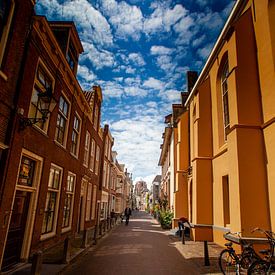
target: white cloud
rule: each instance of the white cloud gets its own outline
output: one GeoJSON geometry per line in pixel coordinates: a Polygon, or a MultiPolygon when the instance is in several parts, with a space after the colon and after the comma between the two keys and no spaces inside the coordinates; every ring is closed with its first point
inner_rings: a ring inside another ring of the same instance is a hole
{"type": "Polygon", "coordinates": [[[163,82],[152,77],[151,77],[145,81],[143,85],[146,87],[158,90],[162,90],[164,88],[165,84],[163,82]]]}
{"type": "Polygon", "coordinates": [[[80,56],[81,60],[83,60],[87,59],[98,69],[100,69],[104,67],[112,67],[116,65],[113,53],[103,49],[100,49],[100,50],[93,45],[93,44],[85,42],[83,42],[83,46],[85,50],[85,52],[80,56]]]}
{"type": "Polygon", "coordinates": [[[200,57],[205,60],[209,55],[211,50],[212,50],[213,45],[211,44],[206,45],[205,47],[201,48],[198,49],[197,52],[200,57]]]}
{"type": "Polygon", "coordinates": [[[147,18],[145,19],[144,24],[144,32],[148,34],[160,32],[167,32],[171,31],[171,27],[175,24],[182,18],[186,16],[187,12],[187,10],[181,5],[175,5],[172,9],[160,3],[154,5],[155,9],[153,13],[147,18]]]}
{"type": "Polygon", "coordinates": [[[206,39],[206,35],[204,33],[202,36],[198,37],[192,41],[192,43],[193,47],[197,47],[201,45],[205,40],[206,39]]]}
{"type": "Polygon", "coordinates": [[[168,90],[164,90],[159,92],[159,96],[162,100],[171,103],[169,104],[174,103],[180,103],[181,97],[181,95],[180,91],[172,89],[168,90]]]}
{"type": "Polygon", "coordinates": [[[167,72],[167,73],[170,72],[170,73],[174,71],[177,65],[177,64],[172,62],[172,60],[171,56],[165,55],[161,55],[163,56],[158,56],[157,59],[157,63],[161,69],[167,72]]]}
{"type": "MultiPolygon", "coordinates": [[[[110,124],[111,131],[115,141],[114,149],[119,152],[118,157],[120,163],[125,163],[129,171],[133,172],[134,176],[145,177],[154,173],[159,173],[158,162],[160,151],[159,147],[162,141],[161,139],[161,135],[163,131],[163,124],[159,116],[138,115],[129,119],[120,120],[110,124]],[[148,127],[150,127],[150,131],[148,131],[148,127]]],[[[139,106],[143,112],[146,108],[139,106]]]]}
{"type": "Polygon", "coordinates": [[[140,38],[140,34],[143,28],[143,16],[141,11],[138,7],[134,5],[130,5],[123,1],[119,2],[112,0],[101,0],[101,3],[103,11],[109,18],[109,22],[114,26],[116,33],[117,38],[126,39],[131,36],[134,40],[138,40],[140,38]]]}
{"type": "Polygon", "coordinates": [[[110,25],[102,14],[97,10],[86,0],[82,0],[66,1],[61,4],[56,0],[44,0],[42,1],[38,1],[37,5],[38,11],[45,13],[45,9],[48,18],[54,17],[55,21],[57,16],[61,19],[71,20],[75,21],[76,26],[81,30],[82,39],[86,40],[90,40],[95,42],[101,45],[113,45],[113,37],[111,31],[110,25]]]}
{"type": "Polygon", "coordinates": [[[154,55],[168,55],[172,54],[175,50],[175,49],[168,48],[163,46],[152,46],[150,50],[151,54],[154,55]]]}
{"type": "Polygon", "coordinates": [[[79,65],[78,68],[78,77],[82,78],[80,80],[81,84],[84,89],[89,89],[93,84],[93,83],[97,78],[97,77],[87,66],[83,65],[79,65]]]}
{"type": "Polygon", "coordinates": [[[146,64],[141,54],[139,53],[130,53],[129,56],[129,60],[133,62],[135,65],[140,66],[144,66],[146,64]]]}

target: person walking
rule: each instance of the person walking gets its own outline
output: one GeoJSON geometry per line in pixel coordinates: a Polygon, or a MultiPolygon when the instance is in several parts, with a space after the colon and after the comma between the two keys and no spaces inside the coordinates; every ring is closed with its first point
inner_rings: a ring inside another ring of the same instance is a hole
{"type": "Polygon", "coordinates": [[[131,208],[127,206],[125,209],[124,213],[125,219],[126,217],[126,221],[125,225],[128,225],[130,216],[131,216],[131,208]]]}
{"type": "Polygon", "coordinates": [[[182,236],[183,233],[184,235],[185,229],[185,225],[183,224],[187,223],[190,229],[192,227],[187,218],[183,217],[182,217],[178,220],[178,224],[180,237],[182,236]]]}

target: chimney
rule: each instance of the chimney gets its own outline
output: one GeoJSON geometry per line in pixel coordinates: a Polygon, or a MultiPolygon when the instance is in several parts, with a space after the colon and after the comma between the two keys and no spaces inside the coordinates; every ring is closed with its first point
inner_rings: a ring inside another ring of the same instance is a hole
{"type": "Polygon", "coordinates": [[[187,71],[187,87],[188,93],[190,93],[194,86],[198,78],[198,72],[194,71],[187,71]]]}

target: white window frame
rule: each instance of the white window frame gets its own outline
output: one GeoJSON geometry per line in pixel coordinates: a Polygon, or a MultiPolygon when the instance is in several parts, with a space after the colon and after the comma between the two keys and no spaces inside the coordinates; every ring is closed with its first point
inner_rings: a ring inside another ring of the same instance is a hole
{"type": "Polygon", "coordinates": [[[71,144],[70,153],[77,158],[78,158],[79,152],[79,147],[81,136],[81,130],[82,122],[80,117],[78,113],[76,111],[73,119],[72,131],[71,138],[71,144]],[[76,153],[72,152],[72,138],[74,130],[76,132],[78,136],[76,146],[76,153]],[[74,123],[76,117],[79,121],[79,129],[77,132],[76,129],[74,127],[74,123]]]}
{"type": "Polygon", "coordinates": [[[2,64],[6,48],[9,35],[12,21],[14,13],[15,7],[15,1],[13,0],[11,0],[11,5],[10,10],[7,21],[6,25],[3,29],[3,32],[1,37],[0,38],[0,76],[2,76],[6,82],[8,78],[7,77],[1,69],[2,68],[2,64]]]}
{"type": "Polygon", "coordinates": [[[96,143],[94,139],[92,137],[91,139],[91,143],[90,158],[89,168],[93,173],[94,171],[95,161],[95,157],[96,143]]]}
{"type": "MultiPolygon", "coordinates": [[[[38,68],[39,70],[40,66],[50,79],[51,81],[52,92],[54,93],[55,81],[54,77],[53,76],[43,61],[39,58],[36,69],[32,92],[32,96],[30,102],[28,114],[28,117],[32,117],[33,119],[34,115],[31,113],[32,103],[33,96],[35,98],[36,88],[37,86],[40,90],[44,90],[45,89],[43,85],[40,82],[37,76],[38,72],[38,68]]],[[[47,134],[49,128],[50,114],[51,116],[50,112],[48,115],[48,119],[44,122],[44,125],[42,129],[38,124],[39,123],[34,124],[33,126],[40,131],[47,134]]],[[[37,116],[40,117],[42,116],[37,116]]]]}
{"type": "MultiPolygon", "coordinates": [[[[57,123],[56,121],[55,136],[55,141],[60,145],[65,148],[66,148],[68,134],[68,130],[69,126],[70,116],[71,104],[69,100],[65,94],[61,93],[61,94],[60,98],[62,97],[64,100],[68,105],[68,112],[67,119],[62,112],[61,113],[59,108],[60,100],[59,98],[58,109],[58,115],[61,114],[62,118],[64,118],[66,123],[65,128],[63,140],[63,143],[60,143],[56,138],[57,123]]],[[[58,116],[56,117],[58,118],[58,116]]]]}
{"type": "MultiPolygon", "coordinates": [[[[63,211],[62,228],[62,232],[63,232],[71,230],[72,220],[74,209],[74,200],[75,194],[76,178],[76,174],[73,173],[69,171],[68,173],[65,190],[65,196],[70,195],[72,196],[71,200],[70,211],[69,221],[69,225],[65,227],[63,227],[64,213],[65,208],[65,204],[64,204],[63,211]],[[73,190],[69,190],[67,189],[68,183],[69,178],[73,178],[73,190]]],[[[63,202],[65,203],[65,201],[63,202]]],[[[66,198],[65,199],[66,201],[66,198]]]]}
{"type": "MultiPolygon", "coordinates": [[[[59,213],[60,194],[62,192],[60,192],[62,184],[63,174],[63,168],[55,164],[51,163],[51,165],[50,169],[52,169],[52,168],[60,171],[59,188],[57,189],[49,188],[48,186],[46,197],[47,199],[47,195],[49,191],[52,192],[56,192],[57,194],[56,204],[55,208],[53,224],[53,230],[50,232],[44,233],[43,234],[41,230],[41,238],[39,239],[43,240],[52,237],[56,235],[57,221],[57,220],[59,213]]],[[[49,186],[50,175],[51,177],[51,170],[49,174],[48,184],[49,186]]],[[[42,226],[43,226],[45,211],[44,209],[43,215],[43,219],[42,226]]],[[[46,206],[47,205],[43,206],[46,207],[46,206]]],[[[45,202],[46,204],[46,201],[45,202]]]]}
{"type": "Polygon", "coordinates": [[[97,194],[97,186],[95,185],[93,185],[92,200],[92,207],[91,216],[91,220],[94,220],[96,216],[96,210],[97,194]]]}
{"type": "Polygon", "coordinates": [[[98,121],[99,113],[99,109],[98,104],[95,104],[94,117],[94,128],[97,132],[98,126],[98,121]]]}
{"type": "Polygon", "coordinates": [[[92,183],[89,182],[87,186],[87,190],[86,205],[85,217],[85,221],[89,221],[91,216],[91,212],[92,200],[91,202],[92,198],[92,183]]]}
{"type": "Polygon", "coordinates": [[[91,136],[89,132],[90,131],[86,131],[85,141],[84,148],[84,156],[83,165],[88,168],[89,164],[90,147],[90,142],[91,136]]]}
{"type": "Polygon", "coordinates": [[[99,171],[99,161],[100,153],[100,149],[99,145],[97,145],[96,149],[96,153],[95,168],[95,174],[98,175],[99,171]]]}

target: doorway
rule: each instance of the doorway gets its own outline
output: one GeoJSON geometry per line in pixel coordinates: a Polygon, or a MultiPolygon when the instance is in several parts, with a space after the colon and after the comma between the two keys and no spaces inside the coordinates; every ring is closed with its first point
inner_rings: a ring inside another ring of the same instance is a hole
{"type": "Polygon", "coordinates": [[[8,234],[7,238],[5,251],[2,265],[3,271],[7,269],[20,261],[22,247],[27,219],[29,207],[31,192],[17,190],[15,196],[14,202],[8,234]]]}

